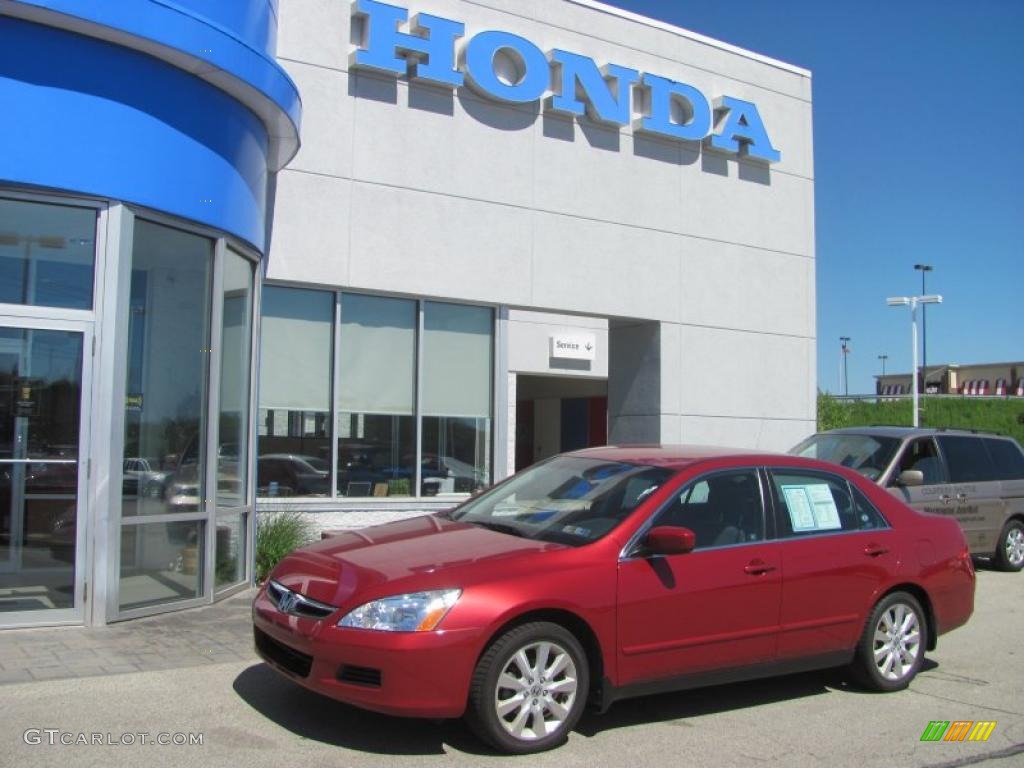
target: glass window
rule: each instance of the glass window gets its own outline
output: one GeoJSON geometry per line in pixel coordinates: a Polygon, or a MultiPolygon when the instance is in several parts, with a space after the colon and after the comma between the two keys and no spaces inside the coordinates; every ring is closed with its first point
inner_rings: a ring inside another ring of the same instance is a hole
{"type": "Polygon", "coordinates": [[[646,499],[672,476],[673,472],[664,468],[572,456],[561,456],[533,466],[504,483],[461,506],[451,513],[453,519],[521,537],[581,546],[605,536],[627,518],[646,499]]]}
{"type": "Polygon", "coordinates": [[[854,511],[857,517],[857,525],[860,530],[868,530],[888,527],[888,523],[880,511],[867,498],[860,490],[851,484],[851,488],[853,496],[854,511]]]}
{"type": "Polygon", "coordinates": [[[760,486],[756,471],[751,469],[717,473],[687,485],[668,506],[660,511],[653,522],[653,526],[674,526],[687,528],[695,532],[695,549],[726,546],[764,540],[764,519],[760,486]]]}
{"type": "Polygon", "coordinates": [[[810,436],[789,452],[795,455],[823,460],[844,466],[859,472],[872,480],[877,480],[889,465],[899,446],[900,439],[871,435],[839,433],[824,433],[810,436]]]}
{"type": "Polygon", "coordinates": [[[71,309],[92,309],[96,218],[96,210],[59,205],[4,199],[0,199],[0,303],[55,307],[71,309]]]}
{"type": "Polygon", "coordinates": [[[415,378],[417,307],[415,301],[344,293],[341,306],[339,406],[337,437],[338,445],[338,493],[347,497],[412,495],[415,475],[415,378]]]}
{"type": "MultiPolygon", "coordinates": [[[[128,321],[128,369],[127,374],[124,459],[147,469],[124,473],[122,516],[127,517],[165,513],[195,512],[201,508],[205,455],[205,385],[209,360],[211,281],[214,241],[149,221],[135,220],[128,321]]],[[[221,453],[237,455],[238,446],[221,445],[221,453]]]]}
{"type": "Polygon", "coordinates": [[[245,577],[246,510],[240,510],[246,503],[248,456],[248,419],[250,398],[251,338],[254,263],[228,248],[224,255],[219,414],[219,447],[217,459],[215,562],[215,587],[223,587],[240,581],[245,577]]]}
{"type": "Polygon", "coordinates": [[[0,328],[0,612],[73,608],[75,577],[77,528],[79,464],[78,459],[83,340],[81,333],[38,329],[0,328]]]}
{"type": "Polygon", "coordinates": [[[984,442],[993,461],[998,478],[1003,480],[1024,479],[1024,454],[1016,443],[1009,439],[985,439],[984,442]]]}
{"type": "Polygon", "coordinates": [[[908,470],[914,470],[923,472],[924,484],[937,484],[945,482],[945,472],[933,438],[919,438],[909,443],[904,450],[889,485],[895,485],[901,472],[908,470]]]}
{"type": "Polygon", "coordinates": [[[122,611],[182,600],[202,597],[204,591],[203,578],[205,543],[205,522],[200,520],[178,522],[161,522],[123,526],[121,536],[119,604],[122,611]]]}
{"type": "Polygon", "coordinates": [[[259,456],[257,460],[257,496],[325,496],[330,494],[330,400],[333,354],[334,296],[332,292],[267,286],[262,293],[259,432],[259,456]]]}
{"type": "Polygon", "coordinates": [[[491,450],[493,347],[493,312],[489,308],[426,302],[424,312],[422,422],[422,495],[433,495],[439,492],[470,492],[488,485],[491,480],[491,450]]]}
{"type": "Polygon", "coordinates": [[[845,479],[825,473],[787,471],[773,471],[771,487],[778,516],[779,536],[787,537],[862,530],[886,526],[881,516],[865,498],[855,501],[850,485],[845,479]]]}
{"type": "Polygon", "coordinates": [[[997,473],[981,438],[967,436],[943,435],[937,438],[945,457],[950,482],[957,483],[990,481],[998,479],[997,473]]]}

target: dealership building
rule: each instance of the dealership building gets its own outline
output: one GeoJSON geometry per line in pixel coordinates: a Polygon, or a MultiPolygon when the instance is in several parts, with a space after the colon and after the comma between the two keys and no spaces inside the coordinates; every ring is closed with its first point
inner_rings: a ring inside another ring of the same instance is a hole
{"type": "Polygon", "coordinates": [[[591,0],[240,0],[228,4],[192,0],[0,0],[0,312],[0,627],[104,623],[212,602],[251,583],[256,510],[304,510],[340,525],[450,507],[473,492],[556,452],[607,443],[680,442],[784,450],[814,429],[816,380],[814,197],[810,72],[591,0]]]}

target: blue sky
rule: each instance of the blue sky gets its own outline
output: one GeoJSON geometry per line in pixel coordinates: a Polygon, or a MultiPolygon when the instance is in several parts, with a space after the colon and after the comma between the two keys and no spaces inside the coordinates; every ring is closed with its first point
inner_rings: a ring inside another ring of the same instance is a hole
{"type": "Polygon", "coordinates": [[[928,363],[1024,361],[1024,0],[888,0],[730,0],[726,1],[608,0],[611,4],[810,69],[813,73],[818,311],[818,386],[839,393],[840,336],[850,336],[849,383],[851,393],[873,392],[880,354],[888,354],[887,372],[911,370],[910,310],[885,306],[885,297],[920,292],[919,262],[935,265],[928,277],[928,293],[942,293],[945,304],[927,309],[928,363]]]}

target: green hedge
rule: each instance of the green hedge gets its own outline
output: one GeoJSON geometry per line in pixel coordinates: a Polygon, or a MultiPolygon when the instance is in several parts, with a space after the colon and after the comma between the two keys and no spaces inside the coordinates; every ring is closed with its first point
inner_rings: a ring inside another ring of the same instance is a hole
{"type": "MultiPolygon", "coordinates": [[[[1024,445],[1024,399],[991,399],[948,397],[921,397],[921,426],[971,429],[1013,436],[1024,445]]],[[[818,393],[818,429],[824,430],[847,427],[878,425],[910,426],[912,422],[912,405],[910,400],[876,402],[863,400],[842,400],[825,393],[818,393]]]]}

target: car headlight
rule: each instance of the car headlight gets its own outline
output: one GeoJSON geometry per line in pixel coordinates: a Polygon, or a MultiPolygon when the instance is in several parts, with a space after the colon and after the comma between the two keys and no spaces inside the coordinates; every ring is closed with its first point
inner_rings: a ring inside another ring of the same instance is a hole
{"type": "Polygon", "coordinates": [[[403,594],[372,601],[352,610],[337,623],[341,627],[389,631],[417,632],[434,630],[440,623],[460,597],[462,589],[449,589],[403,594]]]}

